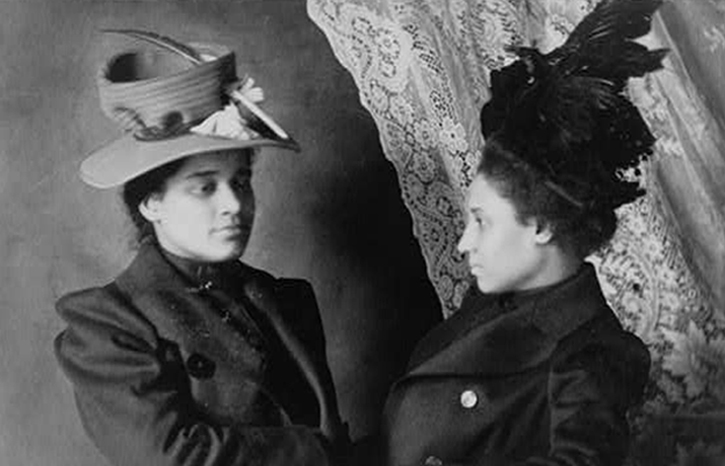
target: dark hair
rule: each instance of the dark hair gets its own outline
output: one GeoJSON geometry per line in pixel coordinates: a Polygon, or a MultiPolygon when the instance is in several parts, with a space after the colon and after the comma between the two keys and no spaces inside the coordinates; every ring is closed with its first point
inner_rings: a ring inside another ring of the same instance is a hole
{"type": "Polygon", "coordinates": [[[136,239],[138,243],[154,237],[154,231],[153,226],[141,213],[138,206],[150,196],[156,194],[161,194],[165,189],[167,180],[177,173],[181,168],[187,159],[181,158],[165,164],[150,171],[136,177],[125,183],[122,190],[122,198],[129,216],[136,229],[136,239]]]}
{"type": "Polygon", "coordinates": [[[542,225],[548,226],[554,234],[554,239],[563,247],[570,247],[576,256],[582,259],[602,247],[612,238],[617,226],[617,217],[612,207],[599,205],[582,207],[576,205],[548,186],[546,178],[513,154],[492,138],[486,142],[477,172],[493,183],[501,196],[512,202],[517,214],[517,220],[523,224],[533,220],[542,225]]]}

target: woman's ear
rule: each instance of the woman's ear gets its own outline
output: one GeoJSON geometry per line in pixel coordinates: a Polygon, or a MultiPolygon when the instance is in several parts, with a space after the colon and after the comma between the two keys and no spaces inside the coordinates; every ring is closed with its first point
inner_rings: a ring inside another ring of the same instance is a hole
{"type": "Polygon", "coordinates": [[[155,194],[152,194],[147,197],[140,203],[138,207],[139,211],[144,218],[151,223],[159,222],[160,216],[160,212],[161,204],[159,196],[155,194]]]}
{"type": "Polygon", "coordinates": [[[550,223],[546,222],[536,221],[536,229],[534,235],[534,240],[536,244],[544,245],[551,243],[554,237],[554,232],[551,227],[550,223]]]}

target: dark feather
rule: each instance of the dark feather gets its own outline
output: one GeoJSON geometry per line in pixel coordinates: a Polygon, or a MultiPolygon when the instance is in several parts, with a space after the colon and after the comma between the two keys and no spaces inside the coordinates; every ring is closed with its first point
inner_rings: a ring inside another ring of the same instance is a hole
{"type": "Polygon", "coordinates": [[[125,35],[131,37],[149,42],[178,54],[195,64],[200,64],[202,59],[198,51],[191,47],[166,36],[151,32],[133,29],[102,29],[102,32],[125,35]]]}
{"type": "MultiPolygon", "coordinates": [[[[564,44],[547,55],[547,60],[562,73],[578,73],[585,69],[597,74],[613,72],[615,68],[621,71],[623,66],[627,66],[622,60],[622,56],[626,50],[633,51],[636,47],[640,59],[645,59],[652,54],[656,56],[661,55],[662,51],[649,51],[644,47],[634,42],[634,40],[647,34],[650,30],[652,17],[663,0],[603,0],[576,27],[564,44]]],[[[630,69],[629,76],[640,76],[652,70],[646,68],[630,69]]]]}
{"type": "Polygon", "coordinates": [[[539,109],[544,119],[554,122],[561,131],[563,141],[578,142],[591,138],[594,128],[593,123],[601,111],[626,102],[618,96],[629,78],[638,77],[660,68],[666,50],[651,50],[633,40],[649,33],[652,16],[663,0],[602,0],[577,26],[563,45],[537,60],[531,60],[533,53],[522,48],[515,51],[523,60],[534,63],[538,69],[532,72],[534,77],[546,76],[549,89],[545,94],[547,98],[540,104],[539,109]]]}
{"type": "Polygon", "coordinates": [[[561,132],[562,142],[570,144],[591,140],[596,129],[597,115],[615,105],[618,99],[613,91],[613,83],[604,79],[593,77],[572,77],[559,85],[553,87],[545,102],[542,102],[542,111],[557,129],[561,132]]]}
{"type": "Polygon", "coordinates": [[[577,205],[605,204],[614,207],[633,200],[642,193],[637,183],[620,178],[622,171],[636,167],[642,159],[651,154],[654,138],[635,105],[627,98],[624,91],[629,78],[643,76],[662,67],[662,61],[668,50],[650,50],[635,40],[650,32],[652,17],[663,0],[602,0],[576,27],[564,44],[548,54],[543,54],[534,48],[520,47],[508,48],[520,58],[510,65],[491,74],[491,99],[481,111],[481,125],[484,136],[495,140],[543,175],[569,199],[578,199],[577,205]]]}
{"type": "Polygon", "coordinates": [[[651,26],[651,19],[655,12],[661,5],[664,0],[602,0],[575,28],[569,36],[562,48],[572,50],[585,45],[590,47],[605,41],[621,41],[635,39],[648,33],[651,26]]]}

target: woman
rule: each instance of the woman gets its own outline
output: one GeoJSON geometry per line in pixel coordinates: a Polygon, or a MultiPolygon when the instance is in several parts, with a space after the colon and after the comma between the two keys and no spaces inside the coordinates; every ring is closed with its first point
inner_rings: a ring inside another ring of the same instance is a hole
{"type": "MultiPolygon", "coordinates": [[[[78,409],[86,431],[103,455],[114,465],[330,465],[343,451],[348,434],[339,417],[316,300],[309,284],[302,280],[279,279],[240,262],[253,224],[255,203],[250,180],[258,147],[272,145],[294,149],[297,145],[257,106],[262,92],[248,83],[236,84],[234,54],[219,46],[184,46],[162,38],[162,43],[180,52],[130,52],[114,57],[102,71],[98,86],[105,112],[127,128],[129,134],[93,153],[81,166],[82,179],[97,188],[122,187],[124,201],[141,239],[138,253],[128,268],[109,284],[69,294],[58,301],[57,308],[68,327],[57,337],[55,351],[62,368],[73,385],[78,409]]],[[[124,31],[142,38],[153,37],[141,31],[124,31]]]]}
{"type": "Polygon", "coordinates": [[[467,257],[475,282],[458,312],[422,339],[411,356],[406,374],[390,389],[384,413],[381,463],[391,465],[622,465],[627,453],[629,435],[627,413],[641,398],[648,377],[649,355],[644,343],[623,329],[603,297],[594,270],[583,258],[609,241],[616,229],[615,208],[642,195],[637,181],[622,175],[650,154],[654,140],[637,110],[623,93],[628,78],[658,69],[665,51],[650,51],[632,40],[649,31],[651,17],[661,2],[649,0],[604,0],[576,29],[564,45],[546,56],[533,49],[516,48],[519,60],[492,75],[492,99],[482,108],[481,121],[486,144],[466,201],[467,222],[458,247],[467,257]]]}

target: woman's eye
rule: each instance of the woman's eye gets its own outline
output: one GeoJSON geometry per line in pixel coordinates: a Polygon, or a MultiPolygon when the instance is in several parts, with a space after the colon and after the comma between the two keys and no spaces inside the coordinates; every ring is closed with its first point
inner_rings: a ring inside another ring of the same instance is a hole
{"type": "Polygon", "coordinates": [[[213,194],[216,188],[216,184],[212,182],[205,182],[197,185],[193,188],[193,192],[202,195],[208,195],[213,194]]]}
{"type": "Polygon", "coordinates": [[[235,190],[245,190],[249,188],[250,187],[250,183],[248,178],[236,178],[232,181],[232,185],[235,190]]]}

